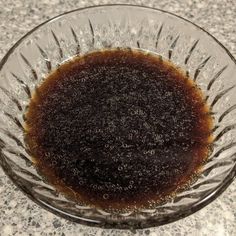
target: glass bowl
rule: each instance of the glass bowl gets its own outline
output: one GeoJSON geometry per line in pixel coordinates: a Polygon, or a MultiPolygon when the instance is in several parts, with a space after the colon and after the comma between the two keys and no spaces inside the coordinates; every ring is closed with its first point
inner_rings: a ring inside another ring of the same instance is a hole
{"type": "Polygon", "coordinates": [[[223,192],[234,179],[236,172],[236,79],[236,61],[228,51],[211,35],[196,25],[182,18],[164,11],[150,8],[128,5],[106,5],[75,10],[56,17],[43,23],[35,28],[18,41],[9,51],[0,63],[0,163],[5,172],[16,185],[30,198],[40,206],[64,218],[83,224],[107,228],[133,229],[157,226],[178,220],[195,212],[208,204],[223,192]],[[66,60],[78,54],[84,54],[90,51],[113,47],[138,48],[156,53],[164,57],[183,69],[197,84],[202,90],[208,103],[211,107],[211,112],[214,119],[214,143],[212,152],[198,180],[187,189],[179,194],[173,199],[152,209],[141,209],[124,213],[113,213],[80,204],[66,198],[44,180],[36,171],[24,140],[24,115],[33,92],[44,79],[48,73],[56,68],[66,60]]]}

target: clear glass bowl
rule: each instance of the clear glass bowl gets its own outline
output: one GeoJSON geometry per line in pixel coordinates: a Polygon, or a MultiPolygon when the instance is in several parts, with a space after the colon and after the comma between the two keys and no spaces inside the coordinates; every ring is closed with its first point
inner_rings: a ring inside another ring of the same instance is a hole
{"type": "Polygon", "coordinates": [[[172,222],[195,212],[203,207],[219,196],[234,179],[236,172],[236,79],[236,61],[232,56],[216,39],[199,27],[184,19],[164,11],[149,8],[127,5],[106,5],[75,10],[56,17],[36,27],[16,43],[2,60],[0,64],[0,102],[1,106],[0,117],[0,163],[5,172],[20,189],[37,204],[60,216],[83,224],[108,228],[125,228],[130,229],[156,226],[172,222]],[[159,54],[184,69],[203,91],[209,104],[214,118],[214,147],[199,179],[186,190],[180,193],[172,200],[153,209],[142,209],[123,214],[106,212],[89,206],[85,206],[67,199],[43,179],[36,171],[24,141],[24,115],[33,92],[49,72],[65,61],[77,54],[82,54],[95,50],[111,47],[124,47],[139,48],[159,54]]]}

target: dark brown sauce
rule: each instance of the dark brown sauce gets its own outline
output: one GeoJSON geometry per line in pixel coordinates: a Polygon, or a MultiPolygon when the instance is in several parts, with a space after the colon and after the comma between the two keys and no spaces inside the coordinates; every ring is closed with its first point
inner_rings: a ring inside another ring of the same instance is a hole
{"type": "Polygon", "coordinates": [[[114,49],[94,52],[67,62],[50,74],[38,89],[30,103],[26,118],[26,131],[25,138],[34,159],[37,169],[49,182],[57,187],[61,192],[86,204],[106,209],[118,209],[146,207],[159,202],[168,197],[191,182],[201,168],[209,154],[209,147],[212,141],[211,133],[212,125],[212,119],[202,93],[192,80],[186,76],[170,62],[164,61],[159,57],[136,50],[114,49]]]}

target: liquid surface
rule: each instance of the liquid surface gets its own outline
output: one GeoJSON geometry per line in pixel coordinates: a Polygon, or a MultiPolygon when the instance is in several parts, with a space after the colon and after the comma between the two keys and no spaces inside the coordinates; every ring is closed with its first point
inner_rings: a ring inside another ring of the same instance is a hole
{"type": "Polygon", "coordinates": [[[54,185],[65,194],[87,204],[106,209],[117,209],[145,207],[158,202],[171,195],[191,182],[201,168],[209,153],[209,146],[211,142],[211,136],[212,120],[210,116],[208,107],[204,102],[204,98],[201,92],[194,83],[172,64],[156,56],[139,51],[115,49],[111,50],[93,52],[82,57],[78,57],[60,66],[57,70],[50,74],[38,89],[30,103],[26,118],[26,131],[25,138],[33,157],[38,171],[47,178],[47,181],[54,185]]]}

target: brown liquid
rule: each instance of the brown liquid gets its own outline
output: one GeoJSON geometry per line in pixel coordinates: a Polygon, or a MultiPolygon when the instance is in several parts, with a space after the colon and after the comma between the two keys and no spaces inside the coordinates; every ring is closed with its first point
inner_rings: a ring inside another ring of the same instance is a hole
{"type": "Polygon", "coordinates": [[[38,89],[30,103],[26,118],[26,140],[35,162],[37,168],[47,180],[65,194],[87,204],[96,206],[105,209],[119,209],[145,207],[164,199],[190,183],[200,170],[209,153],[209,147],[211,140],[212,119],[209,114],[208,106],[204,102],[204,98],[201,92],[194,83],[172,64],[156,56],[135,50],[117,49],[93,52],[82,57],[78,57],[60,66],[57,70],[50,74],[38,89]]]}

